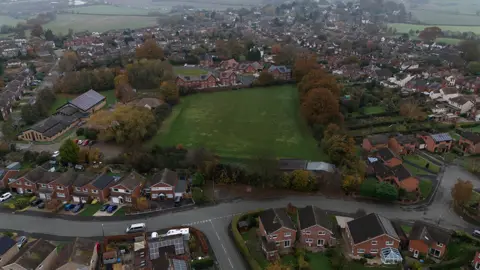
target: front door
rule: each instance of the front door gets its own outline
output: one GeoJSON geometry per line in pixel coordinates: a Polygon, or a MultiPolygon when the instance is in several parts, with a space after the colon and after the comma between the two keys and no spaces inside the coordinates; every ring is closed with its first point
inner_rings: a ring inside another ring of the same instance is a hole
{"type": "Polygon", "coordinates": [[[414,250],[413,258],[414,256],[414,258],[418,258],[419,254],[419,251],[418,250],[414,250]]]}

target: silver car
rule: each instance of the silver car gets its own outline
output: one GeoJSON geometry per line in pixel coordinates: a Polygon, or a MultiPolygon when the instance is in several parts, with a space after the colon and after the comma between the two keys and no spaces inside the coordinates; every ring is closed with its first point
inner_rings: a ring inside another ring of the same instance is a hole
{"type": "Polygon", "coordinates": [[[25,236],[22,236],[18,239],[17,243],[17,247],[20,249],[27,241],[29,239],[25,236]]]}

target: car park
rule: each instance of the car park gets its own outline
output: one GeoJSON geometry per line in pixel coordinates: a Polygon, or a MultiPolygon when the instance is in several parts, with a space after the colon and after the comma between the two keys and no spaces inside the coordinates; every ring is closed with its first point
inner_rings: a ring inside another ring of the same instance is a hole
{"type": "Polygon", "coordinates": [[[13,197],[11,193],[9,192],[5,193],[0,196],[0,202],[3,202],[8,200],[13,197]]]}
{"type": "Polygon", "coordinates": [[[32,206],[38,206],[41,202],[42,204],[43,200],[38,198],[34,200],[29,204],[32,206]]]}
{"type": "Polygon", "coordinates": [[[107,209],[107,213],[111,213],[115,212],[115,210],[119,207],[116,205],[110,205],[107,209]]]}
{"type": "Polygon", "coordinates": [[[104,212],[105,211],[111,206],[108,204],[106,204],[104,205],[100,208],[100,211],[104,212]]]}
{"type": "Polygon", "coordinates": [[[74,213],[78,213],[82,208],[83,210],[83,206],[85,206],[81,203],[77,205],[73,208],[72,212],[74,213]]]}
{"type": "Polygon", "coordinates": [[[21,236],[17,241],[17,246],[19,249],[27,242],[28,238],[25,236],[21,236]]]}

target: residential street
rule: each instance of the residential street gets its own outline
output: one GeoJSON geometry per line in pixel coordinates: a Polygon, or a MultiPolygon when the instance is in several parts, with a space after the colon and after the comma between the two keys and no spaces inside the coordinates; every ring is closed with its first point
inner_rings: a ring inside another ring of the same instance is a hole
{"type": "Polygon", "coordinates": [[[146,222],[149,231],[180,225],[191,225],[203,231],[208,237],[222,269],[243,269],[241,256],[228,235],[228,226],[233,215],[255,209],[275,207],[283,207],[290,203],[302,208],[307,205],[314,205],[324,209],[341,212],[354,213],[359,209],[363,209],[368,212],[375,212],[392,219],[411,220],[423,220],[439,224],[444,227],[452,229],[465,229],[469,231],[474,228],[465,222],[452,211],[449,206],[450,200],[450,188],[455,182],[457,178],[472,179],[477,187],[480,182],[467,172],[456,166],[449,166],[446,170],[439,189],[432,204],[426,208],[415,210],[389,204],[383,204],[341,200],[316,196],[296,197],[264,201],[240,201],[186,211],[162,215],[146,219],[142,218],[136,220],[103,222],[95,221],[86,222],[28,216],[17,214],[0,213],[1,227],[3,229],[62,236],[70,236],[87,237],[102,236],[102,222],[105,235],[122,234],[128,225],[137,222],[146,222]]]}

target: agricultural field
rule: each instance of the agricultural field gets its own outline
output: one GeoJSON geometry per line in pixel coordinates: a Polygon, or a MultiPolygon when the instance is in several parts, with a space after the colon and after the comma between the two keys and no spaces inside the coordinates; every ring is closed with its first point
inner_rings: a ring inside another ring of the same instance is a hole
{"type": "Polygon", "coordinates": [[[457,14],[453,12],[449,11],[429,10],[412,10],[412,15],[421,22],[427,24],[451,25],[466,26],[470,25],[473,26],[480,26],[480,16],[476,16],[475,14],[457,14]]]}
{"type": "MultiPolygon", "coordinates": [[[[420,31],[427,27],[435,26],[433,25],[427,25],[409,24],[397,23],[393,23],[388,26],[397,29],[398,34],[399,33],[408,33],[411,29],[415,31],[418,30],[420,31]]],[[[440,25],[437,27],[439,27],[443,30],[466,32],[471,31],[477,34],[480,34],[480,25],[478,26],[466,26],[444,25],[440,25]]]]}
{"type": "Polygon", "coordinates": [[[158,25],[155,17],[135,16],[110,16],[92,15],[70,14],[58,14],[56,20],[43,25],[43,29],[50,29],[55,33],[68,33],[68,29],[71,28],[76,32],[88,30],[91,31],[103,32],[108,30],[130,28],[139,28],[158,25]]]}
{"type": "Polygon", "coordinates": [[[9,16],[1,15],[0,16],[0,25],[8,25],[15,26],[20,22],[25,22],[25,20],[17,19],[14,18],[9,16]]]}
{"type": "Polygon", "coordinates": [[[328,160],[327,156],[319,149],[307,126],[299,114],[297,92],[294,86],[279,86],[277,87],[248,89],[187,96],[181,100],[181,104],[177,105],[171,115],[165,122],[158,134],[148,143],[152,145],[173,146],[180,144],[187,148],[196,147],[205,147],[212,150],[223,158],[249,159],[262,155],[269,155],[284,158],[299,158],[315,160],[328,160]]]}
{"type": "Polygon", "coordinates": [[[68,11],[72,11],[75,13],[99,14],[122,15],[147,15],[149,11],[154,11],[152,10],[143,9],[137,8],[132,8],[119,6],[105,5],[94,5],[90,6],[86,6],[73,8],[68,11]]]}

